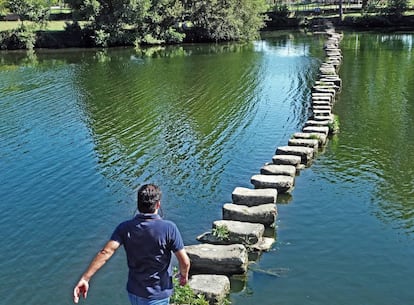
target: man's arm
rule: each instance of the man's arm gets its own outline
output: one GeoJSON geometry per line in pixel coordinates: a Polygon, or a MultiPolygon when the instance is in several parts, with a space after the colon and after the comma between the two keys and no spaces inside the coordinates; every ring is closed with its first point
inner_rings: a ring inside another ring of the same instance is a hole
{"type": "Polygon", "coordinates": [[[180,285],[184,286],[188,281],[189,272],[190,268],[190,260],[185,250],[183,249],[182,249],[174,253],[177,258],[179,264],[180,276],[180,285]]]}
{"type": "Polygon", "coordinates": [[[120,243],[116,241],[110,240],[104,247],[101,251],[99,251],[92,261],[87,269],[75,287],[73,293],[73,299],[74,303],[78,303],[81,294],[86,299],[89,288],[89,281],[96,272],[108,261],[119,247],[120,243]]]}

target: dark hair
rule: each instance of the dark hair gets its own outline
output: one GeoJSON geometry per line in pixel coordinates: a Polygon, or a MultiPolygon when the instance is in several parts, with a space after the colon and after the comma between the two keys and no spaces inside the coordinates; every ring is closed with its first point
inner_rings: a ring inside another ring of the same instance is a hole
{"type": "Polygon", "coordinates": [[[153,184],[145,184],[138,189],[137,196],[137,203],[139,212],[144,213],[154,213],[156,209],[156,204],[161,200],[161,196],[162,194],[160,189],[157,185],[153,184]]]}

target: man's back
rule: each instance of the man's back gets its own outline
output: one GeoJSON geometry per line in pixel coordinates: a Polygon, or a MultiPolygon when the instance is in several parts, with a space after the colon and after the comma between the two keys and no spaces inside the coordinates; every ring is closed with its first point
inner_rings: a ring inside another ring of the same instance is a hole
{"type": "Polygon", "coordinates": [[[172,275],[170,264],[171,258],[171,253],[183,249],[184,245],[180,234],[175,224],[169,221],[163,220],[157,214],[138,214],[136,217],[119,225],[114,232],[111,239],[118,242],[124,246],[126,251],[129,271],[127,291],[136,295],[147,298],[164,298],[169,296],[172,291],[172,283],[171,279],[172,275]]]}

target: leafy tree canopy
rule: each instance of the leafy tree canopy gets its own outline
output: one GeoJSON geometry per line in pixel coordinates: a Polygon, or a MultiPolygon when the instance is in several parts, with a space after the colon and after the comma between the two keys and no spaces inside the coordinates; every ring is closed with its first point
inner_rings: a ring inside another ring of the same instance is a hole
{"type": "Polygon", "coordinates": [[[182,42],[186,35],[195,40],[215,41],[236,40],[249,40],[257,37],[258,31],[264,24],[265,12],[267,7],[266,0],[126,0],[68,0],[69,4],[82,16],[91,22],[92,29],[95,33],[95,40],[97,44],[106,45],[129,42],[134,42],[138,44],[177,43],[182,42]]]}

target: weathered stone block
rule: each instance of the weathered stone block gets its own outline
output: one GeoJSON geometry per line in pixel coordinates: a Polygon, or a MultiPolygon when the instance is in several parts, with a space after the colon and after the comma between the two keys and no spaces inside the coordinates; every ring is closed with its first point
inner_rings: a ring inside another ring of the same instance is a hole
{"type": "Polygon", "coordinates": [[[200,294],[203,295],[208,302],[213,305],[218,305],[223,303],[226,297],[230,291],[230,281],[228,277],[224,275],[210,274],[198,274],[192,276],[189,280],[189,285],[192,290],[196,295],[200,294]]]}
{"type": "Polygon", "coordinates": [[[326,116],[314,115],[311,117],[311,120],[316,121],[323,121],[330,120],[328,121],[333,122],[334,118],[335,117],[331,114],[330,116],[326,116]]]}
{"type": "Polygon", "coordinates": [[[291,165],[296,167],[297,168],[298,168],[301,162],[301,158],[300,156],[290,155],[283,155],[279,154],[272,157],[272,161],[274,164],[281,165],[291,165]]]}
{"type": "Polygon", "coordinates": [[[275,239],[273,238],[268,237],[264,237],[256,244],[251,246],[250,249],[256,251],[267,251],[271,248],[275,241],[275,239]]]}
{"type": "Polygon", "coordinates": [[[277,189],[251,189],[240,187],[236,187],[232,194],[232,203],[237,204],[248,206],[255,206],[270,203],[275,204],[277,199],[277,189]]]}
{"type": "MultiPolygon", "coordinates": [[[[301,163],[304,164],[309,164],[312,159],[314,155],[314,151],[313,149],[308,147],[290,146],[281,146],[277,148],[276,153],[276,154],[285,155],[293,155],[300,156],[301,158],[301,163]]],[[[323,127],[311,127],[314,128],[325,128],[323,127]]],[[[309,127],[304,127],[307,128],[311,128],[309,127]]]]}
{"type": "Polygon", "coordinates": [[[329,131],[329,127],[310,126],[309,126],[305,127],[303,129],[304,132],[313,133],[322,133],[326,135],[328,135],[329,131]]]}
{"type": "Polygon", "coordinates": [[[260,175],[255,175],[251,177],[251,182],[257,189],[266,188],[272,188],[277,189],[278,193],[284,193],[292,191],[294,184],[294,178],[289,176],[277,175],[264,175],[258,174],[260,175]]]}
{"type": "Polygon", "coordinates": [[[331,110],[313,110],[313,114],[315,117],[320,116],[324,116],[326,117],[331,116],[332,112],[331,114],[331,110]]]}
{"type": "Polygon", "coordinates": [[[185,246],[185,249],[191,261],[190,274],[219,274],[223,275],[242,274],[246,273],[248,262],[248,253],[246,248],[243,244],[223,245],[200,244],[196,245],[185,246]]]}
{"type": "Polygon", "coordinates": [[[308,126],[326,126],[330,127],[328,126],[333,122],[330,120],[310,120],[306,121],[304,125],[305,127],[308,126]]]}
{"type": "Polygon", "coordinates": [[[325,105],[327,104],[323,105],[324,104],[320,105],[322,104],[317,105],[313,104],[312,107],[313,110],[321,110],[330,111],[332,110],[332,106],[330,105],[325,105]]]}
{"type": "Polygon", "coordinates": [[[240,243],[246,245],[251,245],[257,243],[263,236],[265,228],[263,224],[257,223],[244,222],[231,220],[218,220],[213,222],[213,229],[223,227],[227,228],[229,234],[228,239],[232,244],[236,244],[240,243]]]}
{"type": "Polygon", "coordinates": [[[283,165],[269,164],[264,166],[260,169],[261,174],[268,175],[284,175],[288,176],[295,177],[296,173],[296,166],[290,165],[283,165]]]}
{"type": "Polygon", "coordinates": [[[319,146],[319,141],[316,139],[300,139],[292,138],[294,139],[289,139],[288,144],[290,146],[298,146],[309,147],[315,150],[318,150],[319,146]]]}
{"type": "Polygon", "coordinates": [[[231,220],[244,222],[257,223],[263,224],[265,226],[273,226],[275,222],[277,215],[277,209],[276,205],[272,203],[268,204],[264,204],[252,207],[228,203],[223,205],[222,211],[224,220],[231,220]]]}
{"type": "Polygon", "coordinates": [[[299,139],[318,139],[319,141],[319,145],[321,146],[325,144],[327,140],[327,138],[326,134],[322,133],[304,133],[296,132],[298,133],[294,133],[293,137],[299,139]]]}

